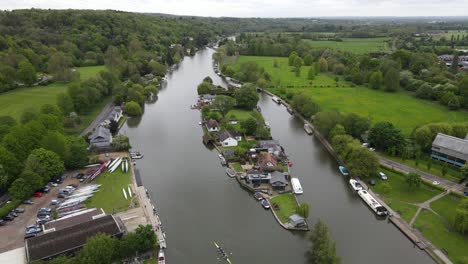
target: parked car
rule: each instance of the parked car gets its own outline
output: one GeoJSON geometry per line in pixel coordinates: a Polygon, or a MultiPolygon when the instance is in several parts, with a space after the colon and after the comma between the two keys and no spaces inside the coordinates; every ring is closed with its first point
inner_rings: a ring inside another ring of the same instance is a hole
{"type": "Polygon", "coordinates": [[[379,178],[383,180],[387,180],[388,179],[387,174],[386,176],[383,172],[379,172],[379,178]]]}
{"type": "Polygon", "coordinates": [[[24,213],[25,211],[25,209],[23,208],[16,208],[14,211],[17,213],[24,213]]]}
{"type": "Polygon", "coordinates": [[[2,226],[6,224],[6,222],[4,220],[0,219],[0,226],[2,226]]]}
{"type": "Polygon", "coordinates": [[[33,195],[34,197],[38,197],[38,198],[43,196],[43,193],[39,192],[35,192],[33,195]]]}
{"type": "Polygon", "coordinates": [[[42,207],[44,208],[40,208],[39,211],[40,212],[44,212],[51,213],[52,209],[50,208],[42,207]]]}
{"type": "Polygon", "coordinates": [[[56,187],[58,186],[58,184],[54,182],[49,182],[49,186],[56,187]]]}
{"type": "Polygon", "coordinates": [[[36,228],[40,228],[40,225],[34,224],[32,225],[30,225],[26,226],[26,229],[36,228]]]}
{"type": "Polygon", "coordinates": [[[37,233],[35,234],[42,232],[42,228],[38,225],[39,226],[35,226],[28,228],[26,228],[26,233],[37,233]]]}
{"type": "Polygon", "coordinates": [[[24,237],[24,239],[28,239],[36,236],[36,233],[32,233],[34,232],[30,233],[26,233],[24,237]]]}
{"type": "Polygon", "coordinates": [[[50,218],[38,218],[36,221],[36,223],[41,225],[44,224],[50,220],[50,218]]]}
{"type": "Polygon", "coordinates": [[[441,183],[439,181],[435,180],[431,183],[434,185],[438,185],[441,183]]]}
{"type": "Polygon", "coordinates": [[[373,186],[377,183],[373,180],[369,180],[368,183],[373,186]]]}
{"type": "Polygon", "coordinates": [[[3,220],[8,221],[13,221],[14,220],[14,216],[13,216],[9,214],[7,215],[3,218],[3,220]]]}
{"type": "Polygon", "coordinates": [[[29,199],[22,202],[24,203],[22,204],[26,204],[31,205],[35,203],[31,202],[33,201],[29,199]]]}
{"type": "Polygon", "coordinates": [[[16,218],[17,216],[18,218],[18,214],[13,210],[12,211],[11,210],[9,214],[16,218]]]}
{"type": "Polygon", "coordinates": [[[58,200],[51,200],[50,206],[51,205],[57,205],[61,202],[58,200]]]}
{"type": "Polygon", "coordinates": [[[57,196],[57,198],[66,198],[67,196],[67,195],[63,193],[59,193],[57,196]]]}

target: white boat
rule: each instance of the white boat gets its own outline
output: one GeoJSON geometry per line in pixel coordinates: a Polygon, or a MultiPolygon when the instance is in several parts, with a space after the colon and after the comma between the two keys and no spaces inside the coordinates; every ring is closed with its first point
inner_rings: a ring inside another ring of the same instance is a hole
{"type": "Polygon", "coordinates": [[[359,181],[354,179],[350,179],[349,182],[352,188],[356,191],[364,190],[363,189],[363,187],[359,181]]]}
{"type": "Polygon", "coordinates": [[[163,250],[161,248],[158,253],[158,264],[165,264],[165,255],[163,250]]]}
{"type": "Polygon", "coordinates": [[[230,168],[228,168],[227,167],[226,172],[229,177],[235,177],[236,173],[236,171],[230,168]]]}
{"type": "Polygon", "coordinates": [[[132,197],[132,192],[130,186],[128,186],[128,193],[129,197],[132,197]]]}
{"type": "Polygon", "coordinates": [[[120,157],[117,157],[117,158],[113,160],[108,164],[107,165],[108,170],[110,168],[114,165],[115,165],[115,164],[120,157]]]}
{"type": "Polygon", "coordinates": [[[123,187],[122,191],[123,191],[124,198],[127,200],[128,199],[127,196],[125,189],[123,187]]]}
{"type": "Polygon", "coordinates": [[[387,215],[388,213],[387,209],[379,203],[378,203],[376,199],[372,196],[365,190],[362,190],[358,191],[358,194],[363,200],[376,214],[380,216],[387,215]]]}
{"type": "Polygon", "coordinates": [[[126,173],[125,172],[125,167],[126,161],[124,160],[121,165],[122,172],[126,173]]]}
{"type": "Polygon", "coordinates": [[[272,99],[275,103],[280,104],[281,104],[281,100],[276,97],[272,97],[272,99]]]}
{"type": "Polygon", "coordinates": [[[119,168],[120,165],[122,161],[122,159],[120,158],[109,171],[109,173],[112,173],[119,168]]]}
{"type": "Polygon", "coordinates": [[[291,178],[291,182],[293,190],[295,194],[302,194],[303,192],[303,190],[298,178],[291,178]]]}
{"type": "Polygon", "coordinates": [[[313,131],[309,124],[305,123],[303,129],[304,127],[305,132],[309,135],[312,135],[313,133],[313,131]]]}
{"type": "Polygon", "coordinates": [[[108,171],[110,171],[115,167],[117,163],[121,161],[121,159],[123,158],[119,157],[113,161],[107,168],[108,168],[108,171]]]}
{"type": "Polygon", "coordinates": [[[127,160],[129,159],[125,160],[125,173],[127,173],[129,169],[129,160],[127,160]]]}

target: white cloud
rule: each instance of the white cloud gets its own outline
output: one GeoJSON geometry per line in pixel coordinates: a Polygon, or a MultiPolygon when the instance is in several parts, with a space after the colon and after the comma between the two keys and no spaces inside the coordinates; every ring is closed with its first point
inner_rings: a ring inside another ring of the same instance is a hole
{"type": "Polygon", "coordinates": [[[0,0],[0,9],[50,8],[55,9],[112,9],[137,12],[146,12],[188,15],[211,16],[254,17],[306,17],[329,16],[465,16],[468,5],[468,0],[350,0],[236,0],[232,1],[224,0],[74,0],[70,1],[56,0],[0,0]]]}

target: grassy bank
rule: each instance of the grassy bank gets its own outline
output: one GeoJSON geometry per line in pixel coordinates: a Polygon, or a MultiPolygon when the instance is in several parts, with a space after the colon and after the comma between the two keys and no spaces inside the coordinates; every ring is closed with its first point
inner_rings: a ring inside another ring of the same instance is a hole
{"type": "Polygon", "coordinates": [[[410,204],[402,202],[392,199],[387,199],[386,202],[388,206],[389,206],[402,217],[405,221],[409,223],[414,216],[418,208],[417,206],[410,204]]]}
{"type": "Polygon", "coordinates": [[[284,223],[288,222],[288,218],[292,215],[296,213],[296,209],[298,205],[295,198],[293,194],[284,194],[273,197],[270,201],[271,204],[277,203],[279,207],[279,210],[275,210],[275,212],[281,222],[284,223]]]}
{"type": "MultiPolygon", "coordinates": [[[[16,89],[5,93],[0,94],[0,116],[4,115],[11,116],[16,119],[19,119],[24,109],[32,107],[38,109],[45,104],[55,104],[57,95],[62,92],[65,92],[68,85],[68,83],[57,82],[44,86],[40,86],[16,89]]],[[[104,66],[91,66],[87,67],[80,67],[76,69],[80,74],[80,79],[83,80],[96,75],[99,71],[104,70],[104,66]]]]}
{"type": "Polygon", "coordinates": [[[86,202],[87,208],[103,208],[107,214],[123,211],[128,209],[130,205],[130,199],[126,200],[123,195],[122,189],[126,188],[125,189],[128,196],[128,185],[131,184],[131,173],[124,173],[118,168],[114,173],[110,174],[106,171],[106,172],[98,176],[93,183],[102,185],[99,190],[91,199],[86,202]]]}
{"type": "Polygon", "coordinates": [[[378,90],[374,90],[363,86],[357,86],[353,87],[350,83],[340,80],[337,87],[333,76],[326,74],[319,74],[312,82],[307,79],[308,66],[302,67],[300,76],[297,78],[288,65],[288,59],[279,57],[240,56],[236,63],[234,64],[234,68],[239,68],[243,62],[254,61],[264,68],[270,75],[272,79],[271,83],[273,87],[268,89],[279,95],[282,92],[295,94],[302,92],[309,96],[318,103],[322,110],[338,110],[344,113],[354,113],[371,118],[373,123],[384,121],[390,121],[403,131],[407,136],[417,126],[434,122],[462,122],[468,119],[468,111],[449,111],[446,107],[429,101],[418,99],[405,92],[389,93],[378,90]],[[275,59],[278,63],[279,67],[273,67],[275,59]]]}
{"type": "Polygon", "coordinates": [[[344,38],[342,42],[334,41],[318,41],[312,40],[308,41],[311,42],[313,47],[322,47],[331,48],[358,54],[362,54],[374,52],[389,52],[389,50],[387,42],[388,38],[344,38]]]}

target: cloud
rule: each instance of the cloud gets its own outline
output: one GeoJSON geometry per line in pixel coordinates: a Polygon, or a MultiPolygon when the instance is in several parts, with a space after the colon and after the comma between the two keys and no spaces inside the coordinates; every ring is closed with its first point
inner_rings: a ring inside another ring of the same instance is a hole
{"type": "Polygon", "coordinates": [[[184,15],[213,16],[252,17],[307,17],[330,16],[465,16],[468,0],[365,0],[238,0],[234,1],[230,0],[75,0],[71,1],[55,0],[1,0],[0,9],[17,9],[40,8],[63,9],[113,9],[126,11],[139,12],[166,13],[184,15]]]}

